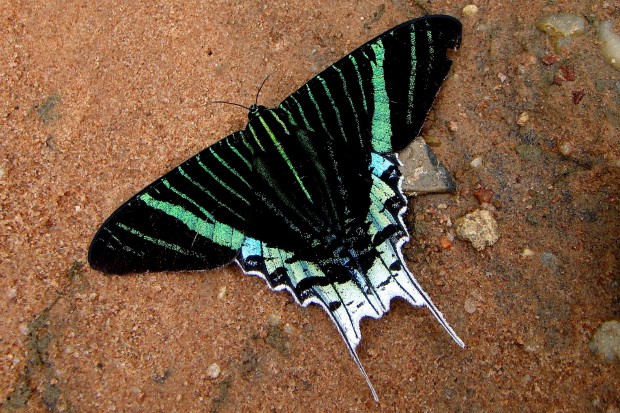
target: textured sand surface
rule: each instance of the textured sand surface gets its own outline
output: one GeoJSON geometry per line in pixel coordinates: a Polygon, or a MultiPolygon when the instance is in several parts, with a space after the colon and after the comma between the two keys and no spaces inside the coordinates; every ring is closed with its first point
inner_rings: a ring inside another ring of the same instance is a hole
{"type": "Polygon", "coordinates": [[[286,1],[268,5],[261,1],[107,2],[60,1],[0,3],[0,386],[2,411],[279,411],[584,411],[619,412],[620,362],[601,362],[587,346],[601,322],[620,319],[620,224],[620,73],[604,60],[596,43],[596,23],[609,19],[620,28],[620,11],[614,2],[584,1],[478,2],[478,14],[462,18],[463,1],[387,2],[286,1]],[[439,159],[456,175],[458,193],[413,198],[407,220],[415,239],[404,250],[413,272],[468,347],[462,351],[427,312],[396,301],[387,317],[362,323],[364,336],[358,352],[382,400],[376,404],[329,319],[319,307],[299,308],[286,293],[272,293],[259,278],[244,276],[235,265],[203,273],[171,273],[111,278],[84,267],[88,245],[99,224],[124,200],[187,157],[246,124],[246,112],[233,106],[209,103],[216,99],[252,105],[258,86],[270,74],[259,103],[272,107],[327,65],[388,28],[426,12],[449,14],[463,19],[463,45],[424,129],[439,159]],[[500,226],[500,241],[480,252],[455,237],[452,223],[490,197],[490,210],[500,226]],[[534,24],[541,16],[560,11],[586,16],[586,33],[560,52],[534,24]],[[469,164],[479,156],[483,162],[475,169],[469,164]]]}

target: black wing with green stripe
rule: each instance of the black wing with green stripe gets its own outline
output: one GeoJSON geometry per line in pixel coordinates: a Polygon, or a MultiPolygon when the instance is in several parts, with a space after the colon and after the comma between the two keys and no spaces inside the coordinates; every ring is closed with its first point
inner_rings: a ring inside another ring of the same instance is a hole
{"type": "Polygon", "coordinates": [[[243,241],[248,219],[252,190],[249,183],[251,178],[253,157],[252,150],[244,144],[244,131],[239,131],[202,151],[148,186],[124,204],[106,220],[95,236],[90,247],[88,260],[92,267],[106,273],[120,274],[149,271],[196,270],[212,268],[228,263],[235,259],[243,241]]]}
{"type": "Polygon", "coordinates": [[[278,108],[285,112],[290,121],[306,129],[322,133],[333,139],[342,139],[349,144],[379,153],[389,153],[401,151],[418,135],[437,93],[451,66],[451,61],[445,51],[459,47],[461,36],[461,22],[449,16],[430,16],[404,23],[386,32],[365,44],[323,71],[282,102],[278,108]]]}

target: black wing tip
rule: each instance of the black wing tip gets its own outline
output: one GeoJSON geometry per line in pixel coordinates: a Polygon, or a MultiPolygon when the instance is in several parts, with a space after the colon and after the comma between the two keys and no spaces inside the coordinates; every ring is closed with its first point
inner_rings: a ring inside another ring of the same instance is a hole
{"type": "Polygon", "coordinates": [[[117,213],[115,211],[102,225],[95,234],[89,246],[87,257],[87,262],[92,269],[107,275],[124,275],[139,272],[149,271],[147,267],[141,268],[135,258],[130,257],[120,249],[115,249],[111,248],[112,243],[112,238],[110,234],[108,222],[112,221],[117,213]]]}
{"type": "Polygon", "coordinates": [[[445,24],[444,30],[446,35],[447,43],[446,45],[448,49],[452,49],[456,50],[460,48],[462,37],[462,25],[461,21],[454,17],[445,15],[440,16],[445,24]]]}
{"type": "Polygon", "coordinates": [[[87,260],[90,267],[96,271],[105,272],[105,267],[101,258],[101,254],[100,247],[97,245],[100,244],[99,231],[93,238],[89,246],[87,256],[87,260]]]}
{"type": "Polygon", "coordinates": [[[462,35],[462,25],[461,21],[454,17],[449,15],[438,14],[436,15],[428,15],[413,19],[398,26],[394,29],[397,29],[403,26],[412,26],[410,25],[419,26],[426,25],[427,28],[433,28],[442,31],[442,38],[446,43],[446,49],[457,49],[460,47],[462,35]]]}
{"type": "Polygon", "coordinates": [[[100,230],[92,240],[89,247],[87,259],[89,266],[93,269],[102,273],[112,275],[123,275],[131,272],[131,270],[125,267],[123,268],[111,264],[119,260],[112,260],[106,247],[108,242],[100,236],[100,230]]]}
{"type": "Polygon", "coordinates": [[[143,252],[139,255],[126,251],[119,246],[114,249],[110,247],[112,243],[104,224],[95,235],[89,247],[87,258],[89,266],[95,270],[108,275],[123,275],[152,272],[183,271],[199,271],[211,269],[230,263],[238,256],[240,251],[212,243],[207,244],[203,243],[196,246],[197,250],[208,250],[212,253],[207,256],[201,254],[193,257],[183,256],[171,251],[152,245],[147,248],[137,248],[143,252]]]}
{"type": "Polygon", "coordinates": [[[425,17],[431,24],[436,25],[442,32],[442,37],[446,40],[446,49],[457,49],[460,47],[462,36],[462,22],[453,16],[445,15],[430,15],[425,17]]]}

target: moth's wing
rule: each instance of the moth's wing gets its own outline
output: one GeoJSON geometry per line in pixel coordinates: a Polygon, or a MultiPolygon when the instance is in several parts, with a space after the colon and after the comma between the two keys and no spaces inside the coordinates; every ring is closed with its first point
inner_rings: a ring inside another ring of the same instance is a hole
{"type": "Polygon", "coordinates": [[[239,131],[212,145],[158,179],[127,201],[108,218],[97,232],[90,246],[88,257],[91,267],[102,272],[116,274],[150,271],[197,270],[212,268],[231,262],[237,256],[243,241],[249,210],[249,197],[251,190],[248,181],[252,171],[252,149],[244,144],[244,131],[239,131]]]}
{"type": "MultiPolygon", "coordinates": [[[[391,298],[401,297],[415,306],[425,305],[460,346],[464,345],[407,268],[400,249],[409,238],[401,217],[406,209],[406,199],[402,193],[395,152],[404,149],[418,134],[439,89],[451,66],[447,51],[459,47],[461,35],[461,23],[449,16],[430,16],[405,23],[375,38],[325,70],[283,101],[275,110],[289,129],[298,128],[314,139],[323,139],[335,161],[331,170],[336,170],[340,161],[337,153],[342,144],[352,149],[344,156],[363,157],[366,164],[365,173],[358,169],[359,181],[356,185],[344,184],[345,180],[338,179],[331,189],[363,192],[367,197],[344,215],[347,220],[360,220],[359,212],[363,210],[364,225],[355,227],[364,233],[358,240],[369,240],[368,251],[347,262],[341,269],[343,276],[326,273],[327,267],[312,260],[299,260],[285,248],[277,248],[252,237],[246,237],[239,260],[244,269],[262,276],[276,289],[288,289],[301,304],[318,303],[328,312],[345,341],[350,352],[373,389],[355,352],[361,337],[359,323],[362,317],[378,318],[388,311],[391,298]]],[[[338,190],[329,192],[336,199],[338,190]]],[[[343,204],[350,205],[343,196],[343,204]]]]}
{"type": "MultiPolygon", "coordinates": [[[[347,183],[345,191],[363,191],[367,197],[350,214],[365,211],[363,215],[376,257],[369,265],[360,264],[359,272],[360,278],[354,283],[360,294],[354,293],[355,289],[348,288],[349,296],[359,297],[359,300],[339,300],[344,304],[338,308],[342,315],[333,310],[338,304],[328,301],[322,302],[338,326],[350,348],[354,349],[359,341],[359,320],[365,316],[380,317],[386,310],[392,297],[402,297],[414,305],[426,305],[458,344],[462,343],[408,270],[402,257],[401,246],[409,239],[401,217],[406,208],[406,199],[401,189],[397,161],[392,154],[406,147],[418,134],[439,89],[451,66],[448,50],[459,48],[461,37],[461,22],[449,16],[428,16],[404,23],[376,37],[326,69],[282,102],[276,110],[292,126],[303,130],[314,139],[324,139],[330,154],[343,145],[350,149],[345,156],[365,158],[367,173],[361,173],[358,184],[347,183]],[[369,175],[373,184],[368,187],[369,175]]],[[[321,286],[317,284],[314,295],[327,297],[325,291],[334,290],[331,285],[321,286]]],[[[302,278],[303,270],[296,268],[296,276],[302,278]]],[[[331,185],[336,191],[341,189],[339,185],[331,185]]]]}
{"type": "Polygon", "coordinates": [[[378,153],[387,153],[401,151],[418,135],[438,91],[451,66],[447,50],[459,48],[461,37],[461,22],[449,16],[428,16],[404,23],[376,37],[326,69],[282,102],[279,107],[287,113],[290,122],[308,130],[324,134],[334,139],[343,139],[353,145],[358,145],[378,153]]]}
{"type": "MultiPolygon", "coordinates": [[[[363,171],[358,162],[342,159],[338,164],[331,164],[327,158],[333,153],[339,159],[345,146],[320,142],[318,138],[308,139],[308,131],[297,133],[301,146],[312,145],[315,150],[309,151],[308,162],[297,169],[312,199],[318,198],[317,207],[294,200],[289,195],[299,191],[292,179],[281,183],[285,186],[270,194],[268,205],[276,214],[293,208],[298,210],[298,214],[286,214],[287,224],[294,228],[301,228],[304,221],[311,221],[315,211],[340,204],[347,199],[345,194],[339,194],[340,185],[330,183],[324,173],[316,173],[316,183],[328,193],[321,194],[316,185],[311,184],[311,165],[317,163],[329,171],[341,166],[343,173],[351,175],[341,181],[351,183],[356,174],[359,178],[358,186],[346,187],[348,191],[366,192],[366,200],[354,199],[365,205],[362,224],[352,224],[351,228],[364,233],[351,236],[356,254],[348,255],[342,251],[333,251],[333,259],[316,260],[326,239],[319,238],[317,233],[303,231],[311,246],[302,252],[289,248],[297,243],[293,239],[279,243],[251,233],[245,239],[237,261],[245,272],[261,276],[275,291],[288,290],[299,305],[320,304],[335,324],[354,360],[366,379],[375,399],[377,395],[355,351],[361,339],[360,322],[363,317],[379,318],[389,310],[391,300],[398,296],[415,306],[426,306],[459,345],[464,345],[408,269],[401,252],[402,245],[409,239],[402,217],[408,202],[400,189],[400,176],[396,155],[371,153],[363,171]],[[306,216],[302,210],[311,210],[306,216]]],[[[256,168],[255,187],[259,193],[271,189],[260,181],[260,168],[256,168]]],[[[344,221],[357,220],[357,211],[353,207],[344,213],[344,221]]],[[[260,161],[264,165],[277,164],[276,154],[260,161]]],[[[293,155],[293,139],[283,145],[286,154],[293,155]]],[[[284,224],[273,228],[274,234],[282,236],[286,231],[284,224]]],[[[252,213],[263,208],[258,201],[252,213]]],[[[331,215],[324,213],[325,221],[329,221],[331,215]]],[[[268,221],[274,223],[278,220],[273,218],[268,221]]],[[[301,193],[296,199],[304,199],[301,193]]]]}

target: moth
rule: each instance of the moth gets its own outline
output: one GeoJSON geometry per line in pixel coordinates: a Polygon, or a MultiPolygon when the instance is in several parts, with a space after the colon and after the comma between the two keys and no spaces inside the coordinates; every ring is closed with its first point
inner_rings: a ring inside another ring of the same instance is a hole
{"type": "Polygon", "coordinates": [[[210,146],[147,186],[117,209],[101,226],[90,245],[88,260],[92,268],[108,274],[204,270],[236,262],[245,273],[261,277],[273,291],[287,290],[299,305],[319,304],[333,321],[377,401],[377,395],[355,351],[361,339],[359,323],[363,317],[379,318],[389,310],[391,298],[400,297],[414,306],[426,306],[459,346],[464,345],[406,266],[400,247],[410,239],[402,218],[408,203],[402,191],[397,152],[405,148],[419,133],[439,89],[452,64],[446,51],[460,47],[461,23],[450,16],[436,15],[407,21],[374,38],[317,75],[272,110],[254,103],[249,109],[247,126],[210,146]]]}

